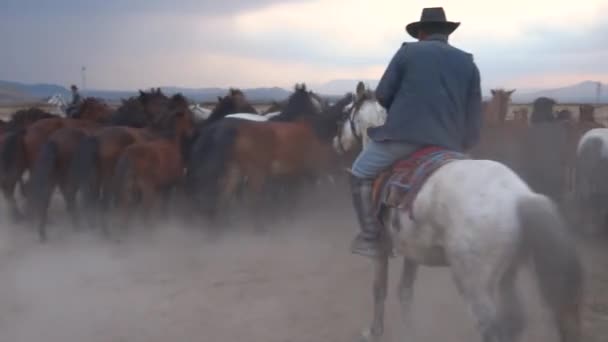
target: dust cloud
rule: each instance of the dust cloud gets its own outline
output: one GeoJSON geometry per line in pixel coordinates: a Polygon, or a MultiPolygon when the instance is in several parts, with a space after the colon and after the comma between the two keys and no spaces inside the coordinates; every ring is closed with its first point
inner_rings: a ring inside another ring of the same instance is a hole
{"type": "MultiPolygon", "coordinates": [[[[245,221],[226,229],[220,234],[209,234],[205,225],[186,227],[174,218],[153,227],[137,227],[120,243],[106,240],[97,232],[90,230],[74,231],[67,220],[61,203],[53,208],[49,243],[39,244],[34,231],[26,225],[11,225],[3,219],[0,232],[0,342],[75,342],[238,341],[261,342],[352,341],[371,320],[372,298],[372,266],[369,260],[349,254],[348,247],[356,231],[354,216],[345,188],[311,195],[293,212],[281,218],[261,232],[254,229],[245,221]]],[[[415,288],[411,329],[404,331],[395,291],[400,267],[398,259],[393,259],[387,308],[386,341],[403,341],[405,337],[421,341],[479,341],[474,322],[452,282],[447,269],[421,269],[415,288]]],[[[532,287],[524,276],[523,283],[528,325],[525,341],[551,341],[554,335],[532,287]]]]}

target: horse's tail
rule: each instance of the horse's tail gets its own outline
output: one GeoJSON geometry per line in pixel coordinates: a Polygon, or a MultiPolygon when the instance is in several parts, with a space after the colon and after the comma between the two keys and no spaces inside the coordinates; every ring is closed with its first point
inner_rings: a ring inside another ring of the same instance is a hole
{"type": "Polygon", "coordinates": [[[119,159],[116,165],[114,172],[112,184],[112,203],[117,204],[128,205],[132,202],[136,192],[136,185],[134,181],[134,174],[133,165],[127,154],[123,154],[119,159]]]}
{"type": "MultiPolygon", "coordinates": [[[[206,127],[202,130],[192,151],[193,154],[190,159],[192,161],[189,173],[188,182],[193,186],[189,188],[198,196],[197,202],[204,205],[215,206],[221,190],[221,179],[225,172],[230,156],[230,150],[234,144],[237,133],[236,126],[222,122],[217,123],[206,127]]],[[[213,210],[209,206],[207,210],[213,210]]]]}
{"type": "Polygon", "coordinates": [[[70,176],[68,177],[73,184],[75,192],[82,189],[82,193],[85,206],[90,209],[94,201],[98,199],[99,188],[98,171],[99,145],[99,139],[95,136],[87,136],[82,142],[75,154],[70,167],[70,176]]]}
{"type": "Polygon", "coordinates": [[[16,161],[18,160],[18,156],[22,156],[25,154],[25,150],[23,138],[24,138],[26,131],[24,128],[19,130],[8,134],[5,140],[0,149],[0,171],[3,175],[7,175],[12,172],[16,171],[16,161]]]}
{"type": "Polygon", "coordinates": [[[27,191],[27,198],[34,215],[39,219],[38,226],[39,236],[42,241],[46,240],[46,224],[47,212],[53,188],[53,183],[52,178],[55,170],[58,153],[58,146],[56,142],[52,141],[47,141],[42,147],[33,167],[31,173],[31,177],[27,191]]]}
{"type": "Polygon", "coordinates": [[[534,195],[522,199],[518,205],[518,210],[524,242],[527,252],[531,254],[535,268],[540,291],[546,303],[550,307],[560,334],[562,342],[578,342],[581,334],[581,318],[583,282],[583,269],[573,241],[569,235],[565,222],[553,201],[543,195],[534,195]]]}

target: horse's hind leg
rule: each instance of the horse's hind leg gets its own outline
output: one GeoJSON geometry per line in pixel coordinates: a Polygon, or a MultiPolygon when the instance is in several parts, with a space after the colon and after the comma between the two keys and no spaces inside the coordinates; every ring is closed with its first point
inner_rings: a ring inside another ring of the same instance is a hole
{"type": "Polygon", "coordinates": [[[468,255],[449,259],[454,280],[461,294],[464,298],[477,322],[477,327],[481,334],[483,342],[516,342],[522,327],[519,305],[512,280],[503,278],[514,275],[502,272],[490,266],[498,264],[488,260],[481,260],[478,256],[468,255]]]}
{"type": "Polygon", "coordinates": [[[412,334],[410,314],[410,309],[413,296],[414,280],[415,282],[418,265],[405,257],[403,263],[401,275],[398,287],[398,295],[401,308],[401,312],[405,330],[404,333],[408,335],[412,334]]]}
{"type": "Polygon", "coordinates": [[[15,221],[18,221],[24,217],[18,206],[16,199],[14,195],[16,184],[15,182],[7,181],[2,182],[2,192],[5,199],[8,205],[8,209],[10,217],[15,221]]]}
{"type": "Polygon", "coordinates": [[[67,212],[71,219],[74,229],[78,229],[80,220],[78,215],[78,211],[76,205],[76,194],[72,187],[66,182],[62,182],[60,185],[60,190],[64,198],[67,212]]]}
{"type": "Polygon", "coordinates": [[[384,329],[384,324],[385,302],[387,294],[388,280],[388,256],[382,256],[373,259],[374,265],[373,298],[374,298],[373,319],[371,326],[362,333],[361,340],[365,342],[377,341],[383,335],[384,329]]]}

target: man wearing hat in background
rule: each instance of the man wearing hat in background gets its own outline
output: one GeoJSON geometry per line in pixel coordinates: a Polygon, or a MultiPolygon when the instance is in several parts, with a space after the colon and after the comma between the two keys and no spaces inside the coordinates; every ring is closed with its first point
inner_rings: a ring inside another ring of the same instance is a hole
{"type": "Polygon", "coordinates": [[[82,98],[76,85],[72,84],[70,88],[71,88],[72,96],[72,100],[66,110],[66,113],[68,117],[73,117],[77,112],[82,101],[82,98]]]}
{"type": "Polygon", "coordinates": [[[371,140],[355,161],[351,170],[351,188],[353,200],[361,230],[350,248],[353,253],[371,257],[380,255],[380,236],[382,232],[372,201],[372,187],[375,177],[398,160],[405,158],[422,147],[432,145],[460,152],[468,151],[479,140],[481,121],[481,96],[479,72],[472,55],[449,45],[448,36],[457,29],[460,23],[447,21],[443,8],[424,8],[420,20],[406,26],[407,33],[420,41],[412,43],[404,43],[391,60],[376,90],[376,96],[380,104],[388,110],[385,125],[367,130],[371,140]]]}

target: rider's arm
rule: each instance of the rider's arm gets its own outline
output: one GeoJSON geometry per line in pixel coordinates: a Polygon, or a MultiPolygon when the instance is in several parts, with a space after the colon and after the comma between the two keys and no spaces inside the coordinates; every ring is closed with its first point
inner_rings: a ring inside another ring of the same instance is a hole
{"type": "Polygon", "coordinates": [[[479,142],[480,133],[482,122],[482,115],[481,111],[482,103],[480,80],[480,75],[479,70],[476,65],[474,65],[473,76],[469,88],[468,101],[466,109],[467,109],[466,127],[465,141],[463,147],[465,151],[467,151],[479,142]]]}
{"type": "Polygon", "coordinates": [[[386,109],[390,108],[396,93],[399,89],[405,70],[404,62],[405,44],[402,45],[402,46],[393,57],[383,75],[376,89],[376,97],[379,103],[386,109]]]}

